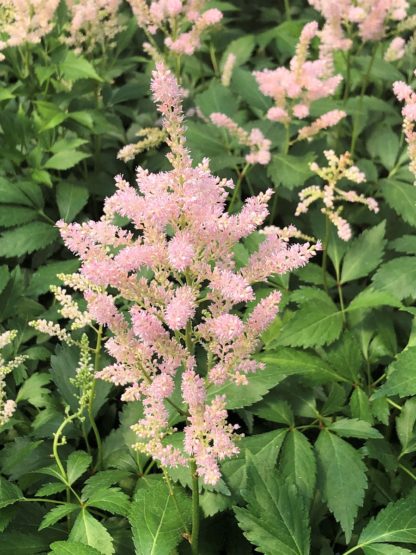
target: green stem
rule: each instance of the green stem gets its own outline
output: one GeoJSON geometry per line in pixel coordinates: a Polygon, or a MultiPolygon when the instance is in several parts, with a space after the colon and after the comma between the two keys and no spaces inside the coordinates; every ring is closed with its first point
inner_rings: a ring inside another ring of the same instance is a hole
{"type": "Polygon", "coordinates": [[[195,460],[191,460],[190,464],[190,468],[192,480],[192,524],[191,545],[192,555],[198,555],[199,526],[199,484],[195,460]]]}
{"type": "Polygon", "coordinates": [[[322,272],[323,274],[323,283],[325,291],[328,292],[327,276],[328,250],[330,235],[329,231],[330,229],[330,224],[329,220],[327,216],[325,216],[325,236],[323,248],[322,272]]]}
{"type": "Polygon", "coordinates": [[[216,52],[214,46],[211,41],[209,49],[211,61],[214,71],[215,75],[219,77],[220,74],[217,60],[216,56],[216,52]]]}
{"type": "Polygon", "coordinates": [[[388,404],[389,404],[395,408],[400,411],[402,411],[402,407],[390,399],[387,398],[387,400],[388,404]]]}
{"type": "MultiPolygon", "coordinates": [[[[272,226],[275,219],[277,208],[278,195],[277,194],[277,186],[274,187],[274,192],[271,211],[270,210],[269,221],[272,226]]],[[[287,123],[285,126],[285,140],[283,144],[282,153],[283,155],[287,155],[289,151],[290,145],[290,128],[287,123]]]]}
{"type": "Polygon", "coordinates": [[[344,105],[347,100],[349,95],[350,88],[351,68],[351,56],[350,51],[348,51],[346,57],[346,71],[345,86],[344,90],[343,99],[344,105]]]}
{"type": "Polygon", "coordinates": [[[285,12],[286,17],[287,21],[291,21],[290,6],[289,0],[284,0],[285,12]]]}
{"type": "Polygon", "coordinates": [[[46,498],[25,498],[27,497],[20,499],[17,501],[24,502],[42,502],[55,504],[64,505],[66,504],[66,502],[57,500],[54,500],[46,498]]]}
{"type": "MultiPolygon", "coordinates": [[[[93,415],[93,403],[95,396],[95,387],[96,381],[94,380],[92,387],[88,405],[88,415],[90,422],[95,438],[97,446],[97,461],[95,469],[99,469],[102,468],[103,462],[102,441],[101,440],[100,434],[93,415]]],[[[103,334],[102,326],[100,326],[97,333],[97,337],[95,351],[94,370],[94,374],[98,373],[100,362],[101,349],[102,339],[102,332],[103,334]]]]}
{"type": "Polygon", "coordinates": [[[238,178],[238,180],[235,186],[231,200],[228,209],[228,213],[231,213],[232,209],[234,205],[241,186],[243,180],[250,168],[250,164],[248,163],[247,162],[243,169],[238,178]]]}
{"type": "Polygon", "coordinates": [[[400,464],[397,466],[401,469],[414,480],[416,481],[416,475],[412,472],[406,467],[402,464],[400,464]]]}

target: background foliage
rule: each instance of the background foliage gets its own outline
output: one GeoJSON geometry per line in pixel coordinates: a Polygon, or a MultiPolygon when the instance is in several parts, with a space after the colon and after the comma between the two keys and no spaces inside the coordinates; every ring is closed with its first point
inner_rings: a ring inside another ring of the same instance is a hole
{"type": "MultiPolygon", "coordinates": [[[[222,111],[248,129],[257,125],[273,143],[273,161],[267,166],[255,165],[241,182],[241,197],[264,190],[272,183],[276,191],[270,223],[281,226],[293,223],[306,234],[325,239],[324,219],[317,209],[300,218],[294,218],[298,190],[314,181],[308,163],[322,160],[322,150],[332,148],[339,153],[349,149],[354,135],[354,159],[367,176],[366,191],[378,199],[381,209],[377,215],[354,205],[347,211],[354,228],[354,239],[344,243],[330,230],[325,288],[319,257],[305,268],[272,284],[284,293],[281,314],[263,336],[264,348],[259,356],[267,366],[243,392],[229,385],[227,393],[234,420],[244,428],[238,456],[223,463],[223,479],[218,487],[201,490],[201,555],[260,553],[400,555],[413,552],[416,541],[415,455],[416,451],[416,338],[414,325],[416,286],[416,192],[401,131],[402,116],[391,91],[393,80],[412,80],[412,52],[397,64],[383,61],[383,44],[369,44],[356,50],[350,61],[348,95],[341,85],[336,96],[314,105],[314,117],[332,108],[343,108],[349,117],[332,131],[285,149],[283,127],[264,118],[271,103],[259,91],[250,71],[286,64],[293,53],[303,24],[319,16],[305,1],[292,1],[288,13],[281,2],[210,2],[224,12],[221,32],[212,32],[198,53],[182,60],[181,81],[189,92],[186,108],[193,109],[187,123],[188,144],[196,161],[210,156],[213,173],[239,180],[245,163],[240,147],[206,119],[212,112],[222,111]],[[238,58],[229,88],[221,84],[221,69],[230,51],[238,58]]],[[[103,462],[98,469],[90,453],[96,446],[89,421],[65,428],[66,444],[60,447],[63,473],[52,463],[53,437],[64,419],[68,406],[76,410],[76,389],[72,381],[78,361],[78,349],[59,345],[27,325],[33,318],[60,318],[48,288],[59,283],[57,273],[74,271],[78,264],[63,247],[54,223],[59,217],[68,222],[100,217],[103,198],[113,191],[113,176],[120,172],[133,179],[136,164],[156,170],[167,168],[162,147],[141,155],[127,165],[117,160],[117,153],[140,128],[155,125],[158,117],[148,94],[152,62],[143,52],[144,35],[123,4],[124,27],[111,51],[77,54],[58,39],[67,12],[61,4],[58,15],[60,23],[39,43],[5,51],[6,59],[0,66],[0,319],[2,328],[19,330],[10,355],[18,353],[28,357],[7,379],[8,396],[17,400],[18,412],[1,428],[0,477],[0,552],[7,554],[164,554],[189,552],[190,501],[187,476],[173,469],[167,479],[153,464],[130,448],[135,436],[130,429],[141,413],[140,403],[120,404],[118,390],[98,381],[92,411],[103,439],[103,462]]],[[[249,237],[236,255],[245,258],[256,246],[256,237],[249,237]]],[[[347,78],[346,58],[336,57],[336,70],[347,78]]]]}

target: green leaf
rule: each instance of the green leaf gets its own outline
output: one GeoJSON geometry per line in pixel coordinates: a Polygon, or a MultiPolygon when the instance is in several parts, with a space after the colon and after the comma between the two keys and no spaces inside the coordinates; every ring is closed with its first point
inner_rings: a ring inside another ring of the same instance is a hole
{"type": "Polygon", "coordinates": [[[67,462],[67,474],[69,483],[72,484],[87,470],[90,465],[92,461],[92,456],[82,451],[73,451],[69,456],[67,462]]]}
{"type": "Polygon", "coordinates": [[[328,297],[327,299],[318,299],[307,302],[298,310],[297,310],[292,318],[282,325],[280,336],[278,338],[278,343],[282,345],[297,346],[305,347],[320,346],[334,342],[339,336],[342,330],[343,324],[342,314],[338,310],[332,300],[328,297]]]}
{"type": "Polygon", "coordinates": [[[364,231],[360,236],[353,240],[344,258],[342,268],[341,279],[341,283],[345,283],[366,276],[378,267],[382,259],[386,242],[384,238],[385,230],[385,221],[380,222],[382,223],[364,231]]]}
{"type": "Polygon", "coordinates": [[[374,290],[373,288],[368,288],[361,291],[351,302],[347,309],[348,312],[354,310],[363,310],[368,309],[377,308],[381,306],[387,306],[400,307],[401,304],[396,297],[385,291],[374,290]]]}
{"type": "Polygon", "coordinates": [[[195,97],[195,103],[201,110],[205,116],[209,116],[211,113],[220,112],[230,116],[234,115],[238,108],[238,104],[234,94],[229,89],[214,81],[212,81],[210,85],[206,90],[195,97]]]}
{"type": "Polygon", "coordinates": [[[48,547],[48,542],[43,535],[38,533],[34,534],[27,531],[7,531],[7,530],[0,535],[0,553],[9,555],[33,555],[40,554],[44,555],[48,547]]]}
{"type": "Polygon", "coordinates": [[[383,264],[376,273],[373,278],[373,283],[375,288],[382,291],[387,291],[397,298],[402,299],[409,296],[416,297],[416,257],[398,257],[383,264]]]}
{"type": "Polygon", "coordinates": [[[358,545],[362,547],[373,544],[386,542],[411,543],[416,543],[416,496],[414,491],[408,497],[392,503],[378,513],[376,517],[371,520],[364,529],[361,534],[358,541],[358,545]]]}
{"type": "Polygon", "coordinates": [[[12,182],[0,177],[0,204],[14,204],[28,206],[33,206],[33,202],[31,200],[19,186],[18,184],[12,182]]]}
{"type": "Polygon", "coordinates": [[[387,372],[387,380],[373,395],[374,400],[375,399],[386,396],[400,395],[400,397],[416,395],[416,374],[415,370],[416,360],[416,347],[410,347],[401,352],[393,362],[389,366],[387,372]]]}
{"type": "Polygon", "coordinates": [[[28,254],[46,247],[58,238],[58,232],[56,228],[46,223],[40,222],[34,222],[22,226],[12,230],[6,231],[0,235],[0,256],[9,257],[17,257],[28,254]]]}
{"type": "Polygon", "coordinates": [[[258,465],[254,463],[252,455],[248,452],[246,469],[247,477],[243,495],[248,504],[246,508],[234,507],[238,523],[246,538],[252,543],[257,546],[259,551],[270,555],[280,553],[287,555],[308,555],[310,551],[310,533],[305,503],[294,484],[286,483],[279,477],[273,468],[258,465]]]}
{"type": "Polygon", "coordinates": [[[374,439],[383,438],[382,434],[367,422],[363,420],[355,419],[349,419],[345,418],[343,419],[339,419],[329,425],[328,429],[343,437],[351,437],[367,439],[374,439]]]}
{"type": "Polygon", "coordinates": [[[414,553],[407,549],[396,546],[392,544],[382,543],[374,544],[363,548],[364,555],[414,555],[414,553]]]}
{"type": "Polygon", "coordinates": [[[12,504],[13,504],[20,499],[23,499],[23,494],[17,486],[11,482],[0,476],[0,509],[12,504]]]}
{"type": "Polygon", "coordinates": [[[113,545],[113,540],[106,528],[85,509],[82,509],[78,515],[69,536],[70,541],[82,543],[90,546],[94,548],[104,555],[112,555],[115,551],[113,545]]]}
{"type": "Polygon", "coordinates": [[[86,505],[95,507],[109,512],[113,514],[124,516],[128,516],[130,505],[129,497],[119,488],[107,488],[105,489],[100,489],[93,492],[88,499],[86,505]]]}
{"type": "Polygon", "coordinates": [[[402,217],[404,221],[413,226],[416,226],[416,189],[413,185],[396,180],[390,179],[381,180],[381,191],[386,201],[397,214],[402,217]]]}
{"type": "Polygon", "coordinates": [[[243,64],[249,60],[255,47],[255,39],[254,35],[248,34],[231,41],[228,45],[222,56],[222,62],[221,60],[222,68],[230,53],[234,54],[236,58],[235,63],[235,67],[243,64]]]}
{"type": "Polygon", "coordinates": [[[231,86],[232,90],[247,102],[250,107],[253,108],[264,111],[268,110],[272,104],[271,99],[263,95],[260,91],[256,81],[252,73],[244,69],[239,68],[235,68],[232,75],[231,86]]]}
{"type": "Polygon", "coordinates": [[[281,452],[279,459],[278,466],[283,482],[288,481],[295,484],[299,493],[307,499],[312,499],[314,493],[316,481],[316,462],[314,452],[307,438],[300,432],[294,429],[287,433],[281,452]]]}
{"type": "Polygon", "coordinates": [[[56,275],[62,273],[66,274],[73,273],[79,268],[80,262],[74,258],[69,260],[66,260],[54,262],[48,264],[40,267],[32,276],[31,281],[27,290],[27,294],[37,296],[48,292],[51,285],[59,285],[62,283],[56,275]]]}
{"type": "Polygon", "coordinates": [[[305,181],[313,175],[313,172],[310,170],[309,165],[314,159],[314,155],[310,153],[304,156],[295,156],[287,154],[275,154],[267,168],[267,173],[268,175],[276,186],[281,185],[287,188],[292,189],[304,185],[305,181]]]}
{"type": "Polygon", "coordinates": [[[318,483],[325,501],[344,531],[347,543],[349,542],[357,513],[364,500],[364,492],[367,486],[367,481],[365,473],[366,468],[359,452],[348,443],[327,431],[321,432],[315,445],[318,463],[318,483]]]}
{"type": "Polygon", "coordinates": [[[367,142],[367,148],[371,156],[379,159],[381,163],[386,169],[391,170],[394,166],[400,147],[399,138],[396,132],[394,132],[392,128],[382,124],[376,127],[367,142]]]}
{"type": "Polygon", "coordinates": [[[186,528],[190,526],[191,518],[191,501],[180,487],[174,486],[176,503],[162,479],[157,479],[136,491],[135,499],[132,504],[129,518],[133,534],[133,539],[137,555],[170,555],[179,543],[186,528]]]}
{"type": "Polygon", "coordinates": [[[53,525],[66,516],[70,514],[75,511],[80,509],[80,505],[69,503],[64,503],[66,504],[59,505],[51,509],[43,518],[39,526],[39,531],[40,531],[53,525]]]}
{"type": "Polygon", "coordinates": [[[399,439],[402,446],[402,450],[401,455],[407,454],[416,450],[416,435],[414,431],[414,427],[416,422],[416,397],[407,400],[403,407],[401,412],[396,419],[396,428],[399,439]]]}
{"type": "Polygon", "coordinates": [[[403,235],[403,236],[390,242],[389,243],[389,248],[393,249],[397,252],[408,254],[416,254],[416,235],[403,235]]]}
{"type": "Polygon", "coordinates": [[[68,50],[64,61],[59,66],[65,80],[74,81],[81,79],[92,79],[101,81],[100,77],[97,73],[92,64],[83,57],[76,55],[70,50],[68,50]]]}
{"type": "Polygon", "coordinates": [[[69,169],[73,167],[79,162],[84,159],[89,157],[90,154],[76,150],[64,150],[66,151],[61,151],[55,154],[45,162],[44,168],[60,170],[65,170],[69,169]]]}
{"type": "MultiPolygon", "coordinates": [[[[123,470],[110,469],[112,470],[109,470],[98,472],[87,479],[83,488],[82,493],[82,499],[85,500],[92,496],[95,492],[99,490],[108,488],[121,480],[129,477],[129,473],[123,470]]],[[[128,407],[132,406],[129,403],[128,407]]]]}
{"type": "Polygon", "coordinates": [[[26,400],[34,406],[38,408],[47,406],[48,398],[51,392],[45,387],[51,380],[51,375],[44,373],[34,373],[27,379],[25,381],[20,389],[16,398],[16,402],[20,402],[26,400]]]}
{"type": "Polygon", "coordinates": [[[32,221],[38,217],[38,214],[36,210],[30,207],[13,205],[2,204],[0,207],[0,227],[11,227],[23,224],[32,221]]]}
{"type": "Polygon", "coordinates": [[[3,265],[1,266],[0,267],[0,293],[2,293],[10,279],[10,275],[8,267],[9,266],[3,265]]]}
{"type": "Polygon", "coordinates": [[[268,421],[280,423],[290,426],[294,426],[294,417],[293,412],[289,404],[284,400],[275,397],[274,390],[263,398],[263,400],[250,407],[250,412],[268,421]]]}
{"type": "Polygon", "coordinates": [[[41,486],[37,492],[36,492],[35,496],[40,497],[45,497],[49,496],[54,495],[61,492],[65,490],[66,488],[65,484],[61,483],[54,483],[50,482],[41,486]]]}
{"type": "Polygon", "coordinates": [[[60,215],[66,222],[72,222],[75,217],[84,207],[88,200],[89,195],[88,190],[84,187],[65,182],[62,182],[58,185],[56,198],[60,215]]]}
{"type": "Polygon", "coordinates": [[[55,555],[102,555],[102,553],[96,549],[92,547],[78,542],[68,541],[59,541],[51,544],[52,554],[55,555]]]}

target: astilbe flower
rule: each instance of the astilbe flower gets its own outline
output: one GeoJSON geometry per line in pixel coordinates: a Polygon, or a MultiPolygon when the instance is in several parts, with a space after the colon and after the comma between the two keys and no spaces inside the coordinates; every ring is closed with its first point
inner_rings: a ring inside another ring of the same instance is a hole
{"type": "MultiPolygon", "coordinates": [[[[333,75],[332,66],[329,62],[327,57],[321,57],[312,61],[308,59],[311,40],[318,34],[318,22],[312,21],[304,26],[297,45],[295,55],[290,61],[289,68],[281,67],[271,70],[269,69],[253,72],[262,93],[273,98],[275,104],[267,113],[268,119],[279,122],[287,126],[295,119],[304,119],[309,116],[311,104],[317,100],[333,95],[342,78],[341,75],[333,75]]],[[[312,124],[312,129],[316,129],[321,125],[320,129],[334,125],[345,116],[345,112],[335,111],[337,118],[332,111],[322,117],[326,126],[322,126],[322,121],[318,120],[312,124]]],[[[309,136],[315,133],[310,132],[309,136]]]]}
{"type": "Polygon", "coordinates": [[[8,47],[13,47],[28,43],[35,44],[40,42],[41,38],[50,32],[53,26],[53,18],[56,10],[59,4],[59,0],[2,0],[0,7],[0,61],[5,58],[1,51],[8,47]]]}
{"type": "MultiPolygon", "coordinates": [[[[222,12],[215,8],[204,10],[205,0],[149,0],[128,0],[139,25],[150,36],[154,35],[161,30],[165,36],[165,44],[170,50],[179,54],[192,55],[201,45],[201,35],[209,28],[220,22],[222,18],[222,12]]],[[[148,46],[149,53],[158,58],[154,43],[148,46]]]]}
{"type": "Polygon", "coordinates": [[[315,163],[311,163],[310,167],[325,183],[323,188],[317,185],[313,185],[305,188],[299,194],[300,201],[296,209],[295,215],[297,216],[308,211],[310,206],[318,200],[322,201],[323,205],[321,210],[333,225],[337,228],[338,236],[346,242],[352,237],[352,231],[350,225],[341,215],[343,208],[342,206],[336,207],[336,203],[342,202],[359,203],[366,205],[370,211],[377,213],[379,209],[377,201],[371,197],[367,197],[352,190],[345,191],[339,187],[339,183],[342,179],[346,179],[355,183],[359,184],[365,181],[365,175],[357,167],[353,165],[350,154],[346,152],[338,157],[332,150],[325,150],[324,154],[328,162],[328,166],[322,168],[315,163]]]}
{"type": "Polygon", "coordinates": [[[375,41],[382,39],[390,30],[392,24],[405,20],[409,4],[406,0],[308,0],[313,7],[322,14],[325,20],[324,27],[320,33],[321,43],[321,53],[324,57],[329,56],[336,50],[348,51],[353,45],[353,33],[357,32],[362,42],[375,41]]]}
{"type": "Polygon", "coordinates": [[[409,168],[416,178],[416,133],[415,129],[416,115],[416,94],[410,86],[400,80],[393,83],[393,90],[398,100],[404,102],[404,107],[402,108],[403,122],[403,130],[408,147],[408,152],[410,160],[409,168]]]}
{"type": "Polygon", "coordinates": [[[105,200],[104,214],[99,221],[68,224],[61,221],[58,225],[67,247],[79,257],[82,263],[79,272],[66,277],[65,281],[83,294],[92,320],[108,328],[110,336],[104,344],[114,362],[99,372],[98,377],[126,387],[122,399],[126,401],[141,400],[145,415],[134,427],[139,439],[135,447],[153,457],[164,466],[181,465],[194,458],[199,476],[207,483],[215,484],[220,477],[219,462],[237,452],[235,426],[227,424],[226,398],[211,393],[213,385],[228,382],[247,384],[251,373],[262,370],[263,365],[251,358],[258,346],[260,335],[276,316],[280,298],[279,291],[273,291],[257,305],[245,321],[240,315],[246,302],[255,300],[255,283],[265,281],[271,274],[281,274],[305,265],[317,248],[308,244],[289,244],[289,231],[268,228],[258,252],[252,253],[245,268],[237,269],[232,251],[237,243],[257,229],[266,220],[271,190],[247,199],[240,213],[229,215],[225,209],[228,192],[233,186],[232,181],[212,176],[206,159],[194,168],[185,143],[183,116],[181,104],[184,93],[171,72],[162,64],[157,64],[151,84],[153,97],[163,117],[163,124],[170,150],[171,171],[154,174],[141,168],[137,169],[137,187],[133,187],[120,176],[116,178],[117,192],[105,200]],[[182,392],[182,402],[178,408],[184,420],[184,439],[182,448],[169,441],[175,430],[169,423],[170,398],[178,381],[182,392]],[[197,367],[194,351],[197,345],[206,351],[207,369],[203,376],[197,367]],[[130,221],[129,232],[114,223],[118,214],[130,221]]]}
{"type": "Polygon", "coordinates": [[[223,86],[228,87],[230,84],[235,64],[237,59],[235,54],[231,53],[229,53],[224,63],[221,76],[221,82],[223,86]]]}
{"type": "Polygon", "coordinates": [[[136,143],[126,145],[117,153],[117,158],[126,162],[134,159],[139,153],[158,147],[165,139],[165,131],[156,127],[144,128],[137,132],[135,136],[144,137],[136,143]]]}
{"type": "Polygon", "coordinates": [[[270,162],[271,156],[270,151],[271,141],[265,138],[260,129],[254,127],[249,133],[245,130],[229,117],[222,113],[216,112],[210,114],[210,121],[218,127],[226,129],[241,145],[248,147],[250,151],[245,157],[246,161],[251,164],[258,163],[262,165],[266,165],[270,162]]]}
{"type": "MultiPolygon", "coordinates": [[[[6,362],[2,355],[0,355],[0,426],[4,425],[11,417],[15,411],[16,407],[15,401],[6,398],[6,388],[5,377],[11,372],[25,361],[27,357],[24,355],[20,355],[6,362]]],[[[10,345],[17,335],[16,331],[12,330],[0,334],[0,351],[9,345],[10,345]]]]}
{"type": "Polygon", "coordinates": [[[114,38],[122,29],[119,18],[118,10],[121,4],[121,0],[65,0],[70,13],[71,20],[67,28],[67,35],[64,40],[68,44],[74,47],[77,52],[85,51],[90,52],[98,45],[103,50],[115,45],[114,38]]]}

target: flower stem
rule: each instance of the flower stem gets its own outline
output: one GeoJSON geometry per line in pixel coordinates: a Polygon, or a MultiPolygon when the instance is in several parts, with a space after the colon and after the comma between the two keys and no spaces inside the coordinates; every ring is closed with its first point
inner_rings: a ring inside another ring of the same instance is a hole
{"type": "Polygon", "coordinates": [[[286,17],[287,21],[291,21],[290,5],[289,0],[284,0],[285,12],[286,17]]]}
{"type": "Polygon", "coordinates": [[[327,216],[325,216],[325,236],[323,248],[322,272],[323,274],[323,283],[325,291],[328,292],[327,275],[328,249],[330,237],[329,230],[329,220],[327,216]]]}
{"type": "Polygon", "coordinates": [[[192,522],[191,545],[192,555],[198,555],[199,526],[199,484],[195,460],[191,460],[190,464],[190,468],[192,479],[192,522]]]}
{"type": "MultiPolygon", "coordinates": [[[[102,468],[103,462],[102,442],[101,439],[100,434],[93,415],[93,403],[95,396],[95,386],[96,382],[94,378],[94,380],[88,404],[88,414],[91,426],[94,433],[95,438],[97,446],[97,460],[95,469],[102,468]]],[[[101,351],[102,337],[102,326],[100,326],[97,333],[96,348],[95,347],[94,375],[98,372],[99,368],[101,351]]]]}
{"type": "Polygon", "coordinates": [[[234,205],[243,180],[245,176],[250,168],[250,164],[248,163],[247,162],[243,169],[238,178],[238,180],[235,186],[231,200],[228,209],[228,213],[231,213],[232,209],[234,205]]]}

